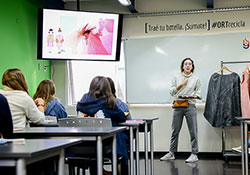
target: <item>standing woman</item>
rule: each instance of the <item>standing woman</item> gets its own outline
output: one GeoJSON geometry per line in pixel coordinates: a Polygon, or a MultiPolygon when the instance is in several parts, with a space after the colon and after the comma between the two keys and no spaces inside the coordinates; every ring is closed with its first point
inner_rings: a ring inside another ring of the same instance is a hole
{"type": "Polygon", "coordinates": [[[9,69],[3,73],[2,80],[3,90],[0,90],[0,93],[6,97],[8,101],[12,116],[13,123],[13,127],[16,128],[23,128],[29,125],[30,121],[32,123],[43,123],[45,119],[44,113],[44,102],[43,100],[39,100],[39,106],[37,107],[32,98],[29,96],[27,84],[24,76],[21,70],[19,69],[9,69]]]}
{"type": "Polygon", "coordinates": [[[190,163],[193,162],[197,162],[198,160],[197,153],[198,155],[198,142],[197,113],[195,103],[195,99],[201,99],[201,86],[199,78],[193,74],[195,66],[193,60],[190,58],[185,58],[181,63],[180,68],[182,72],[174,76],[170,90],[170,94],[174,97],[174,109],[172,121],[172,131],[170,149],[168,153],[159,159],[162,160],[171,160],[175,159],[174,153],[177,152],[178,144],[178,140],[180,129],[181,129],[184,116],[186,117],[186,119],[190,135],[191,147],[192,149],[190,157],[185,161],[190,163]]]}
{"type": "Polygon", "coordinates": [[[36,103],[37,105],[39,104],[38,102],[41,98],[44,102],[45,114],[47,116],[56,116],[57,119],[62,118],[67,118],[67,113],[64,107],[55,96],[56,90],[56,88],[54,82],[51,80],[42,80],[37,88],[36,92],[33,97],[33,99],[36,103]]]}

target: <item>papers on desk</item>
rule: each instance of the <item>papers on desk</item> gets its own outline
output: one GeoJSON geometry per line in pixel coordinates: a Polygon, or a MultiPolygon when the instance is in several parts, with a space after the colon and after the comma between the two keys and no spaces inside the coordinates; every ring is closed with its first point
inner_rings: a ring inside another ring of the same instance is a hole
{"type": "MultiPolygon", "coordinates": [[[[241,153],[241,146],[237,147],[231,149],[236,152],[241,153]]],[[[250,148],[248,148],[248,154],[250,154],[250,148]]]]}
{"type": "Polygon", "coordinates": [[[57,123],[57,118],[54,116],[45,116],[45,123],[57,123]]]}
{"type": "Polygon", "coordinates": [[[0,144],[12,143],[13,144],[25,144],[25,139],[23,138],[19,139],[0,139],[0,144]]]}
{"type": "Polygon", "coordinates": [[[126,123],[131,124],[139,124],[145,122],[142,120],[126,120],[126,123]]]}

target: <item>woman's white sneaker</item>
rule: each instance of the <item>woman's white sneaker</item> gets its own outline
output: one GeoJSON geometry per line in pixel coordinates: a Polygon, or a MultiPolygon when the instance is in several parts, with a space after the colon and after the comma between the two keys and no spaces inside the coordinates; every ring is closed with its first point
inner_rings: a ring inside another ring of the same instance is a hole
{"type": "Polygon", "coordinates": [[[175,158],[174,153],[170,152],[164,155],[164,156],[160,158],[161,161],[172,160],[176,159],[175,158]]]}
{"type": "Polygon", "coordinates": [[[189,158],[185,160],[185,162],[190,163],[198,162],[198,159],[197,155],[193,154],[191,154],[189,158]]]}

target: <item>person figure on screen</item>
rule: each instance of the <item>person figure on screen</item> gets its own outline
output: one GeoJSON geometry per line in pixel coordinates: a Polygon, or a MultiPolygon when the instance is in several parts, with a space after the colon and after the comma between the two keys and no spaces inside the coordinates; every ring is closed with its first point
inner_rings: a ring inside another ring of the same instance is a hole
{"type": "Polygon", "coordinates": [[[54,34],[53,29],[49,29],[47,39],[47,46],[49,49],[49,53],[52,53],[52,49],[54,46],[54,34]]]}
{"type": "Polygon", "coordinates": [[[189,158],[184,161],[190,163],[197,162],[198,160],[197,153],[198,155],[198,135],[197,116],[197,112],[195,104],[195,99],[201,99],[201,87],[200,80],[197,76],[193,75],[194,69],[194,61],[190,58],[186,58],[182,60],[180,68],[181,72],[175,75],[172,81],[172,84],[170,88],[170,93],[174,98],[173,109],[172,128],[171,141],[169,153],[160,158],[161,161],[167,160],[171,160],[175,159],[174,153],[177,152],[178,147],[178,143],[179,133],[181,129],[184,116],[186,117],[186,119],[190,135],[191,148],[192,148],[191,154],[189,158]]]}
{"type": "Polygon", "coordinates": [[[51,80],[45,80],[41,81],[37,88],[37,89],[33,97],[33,99],[38,106],[39,102],[38,102],[41,98],[44,102],[44,107],[45,111],[44,112],[46,116],[54,116],[58,119],[63,118],[67,118],[67,113],[64,107],[55,96],[56,90],[56,88],[54,82],[51,80]]]}
{"type": "Polygon", "coordinates": [[[107,77],[108,82],[109,81],[111,88],[112,93],[116,99],[116,103],[118,107],[119,108],[125,113],[127,120],[131,120],[132,119],[131,114],[126,103],[125,103],[120,99],[116,97],[116,91],[115,86],[113,80],[109,77],[107,77]]]}
{"type": "Polygon", "coordinates": [[[61,28],[58,29],[58,34],[56,36],[56,45],[58,49],[58,54],[61,54],[62,51],[65,51],[61,48],[63,47],[64,37],[63,37],[61,28]]]}
{"type": "Polygon", "coordinates": [[[44,102],[42,99],[38,101],[38,108],[31,97],[29,96],[27,83],[23,74],[21,70],[19,69],[9,69],[4,72],[4,73],[2,77],[2,82],[3,88],[0,92],[3,95],[7,98],[11,112],[12,115],[13,125],[14,128],[23,128],[27,126],[28,127],[30,122],[31,123],[44,123],[45,117],[44,112],[44,102]]]}

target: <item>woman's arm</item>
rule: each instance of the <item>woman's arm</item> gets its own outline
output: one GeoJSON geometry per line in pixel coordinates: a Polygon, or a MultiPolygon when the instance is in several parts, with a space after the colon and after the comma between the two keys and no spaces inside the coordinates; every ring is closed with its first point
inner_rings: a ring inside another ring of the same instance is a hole
{"type": "Polygon", "coordinates": [[[186,86],[188,82],[188,78],[184,78],[179,85],[178,83],[177,85],[177,77],[175,76],[172,81],[171,88],[170,89],[170,93],[172,96],[176,95],[176,94],[182,87],[186,86]]]}
{"type": "Polygon", "coordinates": [[[198,97],[197,98],[197,99],[201,99],[201,84],[200,79],[198,79],[195,86],[195,91],[194,96],[198,97]]]}
{"type": "MultiPolygon", "coordinates": [[[[28,120],[33,123],[43,123],[45,119],[45,116],[43,112],[39,111],[39,110],[35,104],[32,98],[27,94],[26,98],[25,96],[26,108],[23,110],[25,110],[25,114],[28,120]]],[[[41,107],[42,109],[42,106],[41,107]]]]}
{"type": "Polygon", "coordinates": [[[121,109],[117,107],[117,104],[114,109],[106,109],[108,113],[110,113],[111,120],[118,123],[124,122],[126,121],[126,117],[124,113],[121,109]]]}

